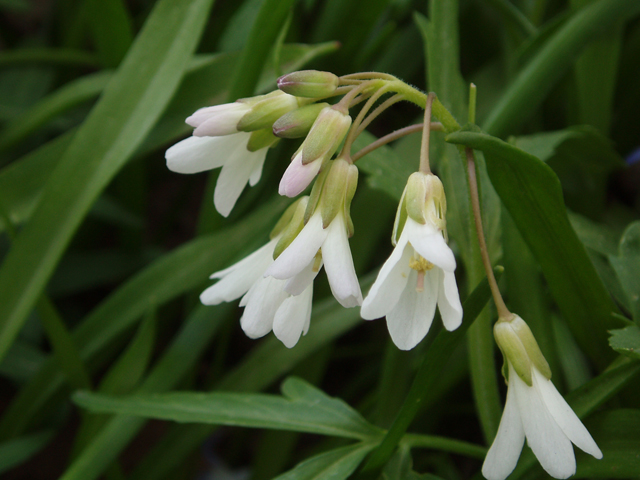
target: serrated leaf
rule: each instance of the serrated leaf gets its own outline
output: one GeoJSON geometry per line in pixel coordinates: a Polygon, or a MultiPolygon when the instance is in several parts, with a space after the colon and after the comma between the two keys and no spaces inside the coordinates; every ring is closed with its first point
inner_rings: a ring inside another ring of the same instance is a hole
{"type": "Polygon", "coordinates": [[[640,359],[640,327],[633,325],[622,329],[611,330],[611,335],[609,339],[609,343],[612,348],[619,353],[634,359],[640,359]]]}
{"type": "Polygon", "coordinates": [[[284,382],[282,389],[284,396],[264,394],[229,393],[219,392],[211,393],[181,392],[153,395],[138,395],[121,398],[88,392],[80,392],[74,395],[74,401],[81,406],[93,412],[104,413],[114,413],[181,422],[277,429],[337,436],[364,440],[376,436],[379,431],[365,420],[361,415],[342,401],[328,396],[300,379],[291,378],[284,382]]]}
{"type": "Polygon", "coordinates": [[[603,367],[613,357],[604,341],[606,331],[617,326],[611,315],[616,308],[596,272],[582,244],[571,227],[565,209],[559,181],[551,169],[537,158],[488,134],[459,131],[447,136],[447,141],[468,146],[483,151],[489,175],[496,190],[542,269],[554,297],[578,342],[595,362],[603,367]]]}

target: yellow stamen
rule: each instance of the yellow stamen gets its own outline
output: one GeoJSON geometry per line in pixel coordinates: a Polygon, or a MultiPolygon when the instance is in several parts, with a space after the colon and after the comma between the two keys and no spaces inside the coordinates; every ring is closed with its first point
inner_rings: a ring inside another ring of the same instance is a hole
{"type": "Polygon", "coordinates": [[[313,262],[312,270],[314,273],[318,272],[321,266],[322,258],[321,249],[319,249],[314,259],[314,264],[313,262]]]}
{"type": "Polygon", "coordinates": [[[428,261],[423,257],[418,255],[417,257],[412,257],[409,264],[410,268],[423,273],[430,270],[434,268],[434,264],[428,261]]]}

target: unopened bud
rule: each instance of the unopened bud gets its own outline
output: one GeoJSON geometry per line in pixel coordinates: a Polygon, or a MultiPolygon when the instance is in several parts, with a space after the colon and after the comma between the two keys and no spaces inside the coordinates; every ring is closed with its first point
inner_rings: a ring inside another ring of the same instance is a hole
{"type": "Polygon", "coordinates": [[[331,168],[325,181],[322,192],[321,207],[321,214],[323,222],[323,228],[327,228],[331,222],[344,207],[347,183],[349,178],[349,171],[350,163],[342,158],[338,158],[331,162],[331,168]]]}
{"type": "Polygon", "coordinates": [[[335,74],[328,72],[312,70],[304,70],[290,73],[279,78],[277,83],[279,89],[286,93],[300,97],[315,98],[326,97],[332,95],[338,87],[339,83],[339,79],[335,74]]]}
{"type": "Polygon", "coordinates": [[[248,132],[261,129],[271,128],[274,122],[280,117],[286,113],[299,107],[298,99],[279,90],[277,90],[260,97],[254,97],[250,99],[243,100],[251,106],[250,110],[240,119],[237,125],[237,130],[248,132]]]}
{"type": "Polygon", "coordinates": [[[282,138],[299,138],[307,135],[311,129],[320,112],[330,104],[325,103],[316,103],[310,104],[289,112],[280,117],[273,125],[273,134],[282,138]]]}
{"type": "Polygon", "coordinates": [[[330,157],[337,149],[351,126],[351,117],[337,105],[325,107],[319,114],[302,146],[302,163],[307,164],[326,156],[330,157]]]}

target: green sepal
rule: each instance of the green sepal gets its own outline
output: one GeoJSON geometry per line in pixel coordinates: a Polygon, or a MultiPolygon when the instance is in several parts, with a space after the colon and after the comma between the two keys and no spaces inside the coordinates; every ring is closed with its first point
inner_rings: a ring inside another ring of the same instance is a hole
{"type": "Polygon", "coordinates": [[[416,172],[409,176],[407,182],[405,200],[405,205],[408,216],[418,223],[423,225],[426,223],[425,212],[425,204],[428,193],[427,176],[420,172],[416,172]]]}
{"type": "Polygon", "coordinates": [[[330,104],[325,103],[314,103],[289,112],[280,117],[273,125],[273,134],[281,138],[287,138],[292,139],[306,136],[310,131],[320,112],[330,104]]]}
{"type": "Polygon", "coordinates": [[[265,129],[257,130],[252,132],[249,140],[247,144],[247,151],[254,152],[264,148],[269,148],[273,146],[278,143],[280,139],[272,134],[271,129],[267,128],[265,129]]]}
{"type": "Polygon", "coordinates": [[[403,192],[397,209],[392,232],[391,244],[395,247],[398,241],[406,223],[408,217],[406,207],[406,193],[407,189],[405,185],[405,188],[403,192]]]}
{"type": "Polygon", "coordinates": [[[496,342],[505,356],[508,363],[512,365],[517,374],[528,386],[532,386],[532,379],[531,362],[524,346],[517,334],[510,324],[512,322],[500,319],[494,326],[494,335],[496,342]]]}
{"type": "Polygon", "coordinates": [[[359,172],[357,167],[351,163],[347,172],[347,176],[348,174],[343,214],[346,222],[348,238],[352,237],[355,233],[354,226],[350,213],[351,203],[357,189],[359,172]]]}
{"type": "Polygon", "coordinates": [[[518,336],[526,351],[530,361],[547,379],[551,379],[552,374],[549,366],[534,336],[526,322],[517,315],[515,315],[516,319],[510,323],[512,327],[518,336]]]}
{"type": "Polygon", "coordinates": [[[263,96],[261,100],[251,106],[251,110],[244,115],[237,124],[237,130],[242,131],[249,132],[261,129],[271,128],[274,122],[284,114],[299,107],[299,104],[296,98],[278,90],[263,96]]]}
{"type": "Polygon", "coordinates": [[[329,107],[325,107],[319,114],[302,146],[302,164],[305,165],[320,158],[329,157],[336,151],[350,127],[353,119],[339,107],[335,105],[329,107]]]}
{"type": "Polygon", "coordinates": [[[308,199],[307,195],[298,199],[289,206],[284,212],[276,224],[271,231],[269,237],[271,239],[273,239],[280,234],[291,221],[293,217],[294,213],[303,199],[308,199]]]}
{"type": "Polygon", "coordinates": [[[290,220],[281,231],[281,237],[277,243],[274,250],[273,255],[274,260],[290,245],[300,232],[304,226],[304,214],[310,197],[304,196],[297,200],[288,210],[292,207],[295,207],[292,212],[290,220]]]}
{"type": "Polygon", "coordinates": [[[348,181],[350,164],[342,158],[338,158],[332,162],[332,165],[324,184],[322,192],[321,210],[321,214],[323,222],[323,228],[327,228],[343,207],[345,202],[345,193],[348,181]]]}
{"type": "Polygon", "coordinates": [[[327,158],[325,158],[312,188],[310,195],[310,197],[304,217],[304,223],[306,224],[314,213],[319,202],[325,181],[331,168],[332,161],[327,158]]]}

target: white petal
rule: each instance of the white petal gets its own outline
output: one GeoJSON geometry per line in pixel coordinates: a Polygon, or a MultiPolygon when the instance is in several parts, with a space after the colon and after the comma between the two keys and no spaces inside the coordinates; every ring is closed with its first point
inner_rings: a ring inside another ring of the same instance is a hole
{"type": "Polygon", "coordinates": [[[525,436],[513,389],[509,388],[507,394],[506,404],[502,415],[498,431],[494,440],[485,458],[482,468],[482,474],[488,480],[503,480],[514,470],[520,455],[524,442],[525,436]]]}
{"type": "Polygon", "coordinates": [[[200,172],[213,169],[222,166],[228,158],[224,152],[230,148],[234,148],[239,139],[232,137],[193,137],[193,136],[179,142],[168,149],[165,154],[168,169],[174,172],[188,174],[200,172]]]}
{"type": "Polygon", "coordinates": [[[257,162],[252,171],[249,178],[249,185],[254,186],[257,184],[261,177],[265,159],[269,148],[265,148],[255,152],[256,154],[264,151],[264,155],[261,160],[262,161],[257,162]]]}
{"type": "Polygon", "coordinates": [[[287,348],[291,348],[296,345],[301,335],[307,331],[310,319],[313,290],[312,284],[297,296],[290,296],[282,302],[275,315],[273,326],[273,331],[276,336],[287,348]]]}
{"type": "Polygon", "coordinates": [[[270,277],[257,280],[243,299],[243,303],[246,307],[240,320],[241,326],[247,336],[251,338],[258,338],[267,334],[272,328],[275,314],[282,303],[289,295],[283,290],[284,282],[270,277]]]}
{"type": "Polygon", "coordinates": [[[237,102],[233,103],[202,108],[186,119],[186,123],[195,128],[194,133],[195,136],[223,136],[238,133],[237,125],[240,120],[250,109],[246,104],[237,102]]]}
{"type": "Polygon", "coordinates": [[[264,272],[272,262],[272,254],[277,242],[277,238],[272,240],[259,249],[235,264],[228,268],[214,273],[210,278],[221,278],[217,283],[203,291],[200,297],[201,302],[206,305],[213,305],[234,300],[246,293],[249,289],[258,279],[262,278],[264,272]]]}
{"type": "Polygon", "coordinates": [[[362,295],[355,270],[347,236],[346,227],[342,213],[339,213],[330,224],[327,228],[328,233],[327,237],[322,246],[322,255],[325,269],[333,295],[344,307],[349,308],[357,306],[362,304],[362,295]]]}
{"type": "Polygon", "coordinates": [[[463,312],[456,282],[455,273],[438,269],[441,283],[438,294],[438,308],[440,312],[443,323],[446,329],[450,331],[454,330],[460,326],[463,316],[463,312]]]}
{"type": "Polygon", "coordinates": [[[223,167],[217,181],[214,193],[214,204],[219,213],[224,216],[228,216],[247,183],[252,173],[258,166],[263,164],[266,156],[267,149],[262,149],[255,152],[251,152],[246,149],[246,146],[241,146],[234,156],[230,157],[223,167]]]}
{"type": "Polygon", "coordinates": [[[426,335],[432,323],[435,312],[437,297],[437,284],[433,284],[432,275],[425,275],[424,291],[416,292],[417,271],[411,270],[408,281],[396,306],[386,316],[389,333],[395,345],[402,350],[409,350],[415,347],[426,335]]]}
{"type": "Polygon", "coordinates": [[[561,479],[567,478],[575,473],[576,467],[574,452],[570,441],[558,425],[547,409],[538,390],[525,384],[523,380],[518,377],[513,367],[509,364],[509,378],[510,386],[514,391],[528,444],[533,451],[544,470],[551,476],[561,479]]]}
{"type": "Polygon", "coordinates": [[[361,310],[361,316],[365,319],[370,320],[382,317],[395,307],[407,283],[411,268],[409,267],[409,263],[413,254],[413,250],[401,236],[401,237],[393,252],[382,267],[376,279],[363,303],[361,310]]]}
{"type": "Polygon", "coordinates": [[[598,459],[602,458],[602,453],[586,428],[571,408],[557,390],[551,381],[546,378],[535,368],[533,368],[533,381],[550,413],[558,425],[569,439],[582,450],[598,459]]]}
{"type": "Polygon", "coordinates": [[[304,191],[311,182],[317,175],[322,164],[320,160],[312,162],[306,165],[302,165],[302,155],[300,152],[292,161],[284,173],[279,185],[279,194],[288,197],[294,197],[304,191]]]}
{"type": "Polygon", "coordinates": [[[441,233],[429,224],[421,225],[408,217],[404,229],[408,229],[408,237],[409,241],[416,251],[423,257],[430,262],[446,271],[454,271],[456,267],[455,258],[452,251],[448,246],[441,233]]]}
{"type": "Polygon", "coordinates": [[[319,271],[322,266],[322,261],[321,261],[318,269],[314,271],[314,260],[309,265],[296,275],[288,280],[284,288],[290,295],[299,295],[308,287],[312,284],[319,271]]]}
{"type": "Polygon", "coordinates": [[[271,276],[281,279],[288,279],[298,274],[311,263],[327,236],[327,230],[322,228],[322,220],[319,213],[313,215],[298,235],[293,241],[278,257],[265,273],[265,276],[271,276]]]}

